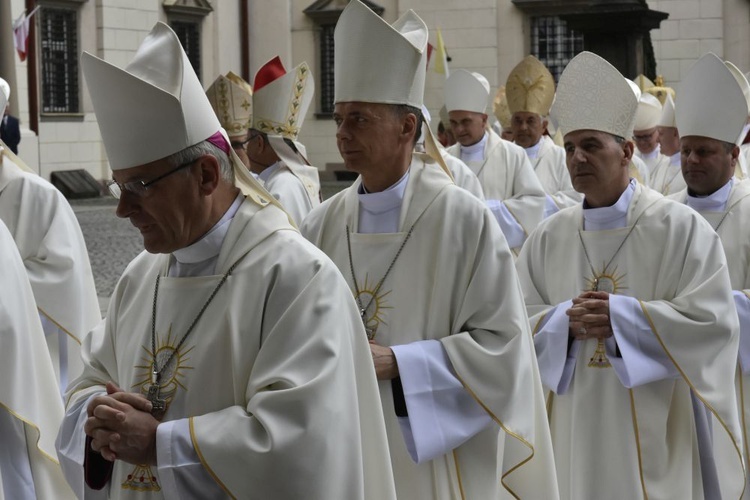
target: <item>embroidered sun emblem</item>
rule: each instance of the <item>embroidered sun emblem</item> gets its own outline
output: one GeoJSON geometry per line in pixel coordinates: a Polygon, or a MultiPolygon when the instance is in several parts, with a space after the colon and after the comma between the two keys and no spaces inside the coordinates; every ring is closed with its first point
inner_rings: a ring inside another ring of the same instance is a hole
{"type": "Polygon", "coordinates": [[[588,291],[600,291],[607,292],[611,294],[618,294],[618,292],[627,288],[624,284],[624,279],[627,273],[619,273],[617,267],[611,268],[611,269],[604,265],[590,278],[586,278],[586,286],[588,291]]]}
{"type": "Polygon", "coordinates": [[[374,296],[376,284],[369,282],[369,278],[366,274],[364,283],[360,290],[359,295],[355,297],[362,306],[366,308],[366,329],[375,333],[381,324],[388,326],[384,318],[385,310],[393,308],[387,305],[386,297],[391,293],[391,290],[380,293],[376,296],[374,296]]]}
{"type": "MultiPolygon", "coordinates": [[[[194,368],[186,365],[189,361],[189,355],[193,348],[192,347],[183,352],[177,352],[161,373],[160,388],[160,396],[166,400],[166,405],[170,403],[179,388],[187,390],[183,382],[186,376],[186,371],[194,368]]],[[[149,348],[143,346],[144,355],[141,360],[141,364],[134,366],[138,371],[133,388],[140,388],[141,393],[145,395],[148,393],[148,387],[151,383],[153,354],[149,348]]],[[[161,368],[175,350],[176,339],[172,335],[171,325],[165,340],[157,335],[156,356],[157,366],[161,368]]]]}

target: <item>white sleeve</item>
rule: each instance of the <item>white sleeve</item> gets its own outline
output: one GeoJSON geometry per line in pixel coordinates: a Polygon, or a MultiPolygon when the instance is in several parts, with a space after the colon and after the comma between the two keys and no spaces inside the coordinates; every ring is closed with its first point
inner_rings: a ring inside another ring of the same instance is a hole
{"type": "Polygon", "coordinates": [[[493,200],[487,199],[485,202],[497,221],[508,243],[509,248],[518,248],[522,246],[527,236],[525,231],[501,200],[493,200]]]}
{"type": "Polygon", "coordinates": [[[23,422],[13,416],[3,408],[0,408],[0,449],[0,498],[27,500],[33,500],[37,498],[29,460],[26,436],[23,422]]]}
{"type": "Polygon", "coordinates": [[[623,385],[628,388],[632,388],[656,381],[675,378],[679,376],[677,369],[671,361],[654,334],[644,314],[640,304],[636,298],[619,295],[610,295],[609,299],[610,317],[611,324],[614,336],[606,340],[608,357],[618,377],[623,385]],[[619,346],[620,356],[616,356],[616,350],[619,346]]]}
{"type": "Polygon", "coordinates": [[[541,378],[545,387],[560,395],[567,392],[575,369],[576,359],[581,342],[576,340],[572,344],[569,351],[569,318],[565,312],[572,307],[572,300],[559,304],[549,311],[540,324],[534,338],[534,342],[541,378]]]}
{"type": "Polygon", "coordinates": [[[165,499],[186,499],[223,498],[227,496],[202,464],[194,448],[189,429],[189,419],[180,419],[160,424],[157,428],[157,466],[163,494],[165,499]]]}
{"type": "Polygon", "coordinates": [[[739,318],[740,328],[739,359],[743,375],[750,374],[750,298],[742,291],[734,290],[733,294],[739,318]]]}
{"type": "Polygon", "coordinates": [[[559,211],[560,209],[552,197],[547,193],[545,202],[544,213],[544,217],[545,219],[559,211]]]}
{"type": "Polygon", "coordinates": [[[456,377],[444,348],[438,340],[427,340],[391,347],[397,360],[408,416],[399,419],[406,445],[412,459],[417,463],[425,463],[454,449],[485,428],[491,423],[492,419],[464,388],[462,384],[456,377]]]}
{"type": "Polygon", "coordinates": [[[95,397],[107,393],[98,392],[85,399],[79,400],[76,404],[69,408],[63,420],[55,443],[58,457],[65,479],[71,487],[77,498],[88,500],[104,500],[108,498],[108,487],[98,490],[93,490],[86,485],[84,471],[84,462],[86,451],[86,436],[84,430],[84,424],[88,417],[86,409],[90,400],[95,397]]]}

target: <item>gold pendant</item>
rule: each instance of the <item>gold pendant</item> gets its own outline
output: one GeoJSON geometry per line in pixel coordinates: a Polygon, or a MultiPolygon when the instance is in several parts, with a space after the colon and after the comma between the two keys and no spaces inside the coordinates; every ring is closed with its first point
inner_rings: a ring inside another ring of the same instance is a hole
{"type": "Polygon", "coordinates": [[[600,368],[607,368],[612,367],[607,357],[605,347],[604,340],[599,338],[596,349],[588,364],[589,367],[600,368]]]}
{"type": "Polygon", "coordinates": [[[130,474],[128,474],[126,480],[121,484],[121,488],[131,490],[146,492],[156,492],[161,491],[161,488],[156,477],[148,465],[136,465],[130,474]]]}

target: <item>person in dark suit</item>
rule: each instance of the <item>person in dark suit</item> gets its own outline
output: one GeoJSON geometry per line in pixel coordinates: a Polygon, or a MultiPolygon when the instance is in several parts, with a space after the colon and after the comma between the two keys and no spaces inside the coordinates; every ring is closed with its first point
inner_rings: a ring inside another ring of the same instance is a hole
{"type": "MultiPolygon", "coordinates": [[[[6,104],[0,124],[0,138],[14,154],[18,154],[18,145],[21,139],[19,119],[9,114],[9,105],[6,104]]],[[[0,89],[5,95],[6,103],[9,99],[10,95],[10,85],[0,77],[0,89]]]]}

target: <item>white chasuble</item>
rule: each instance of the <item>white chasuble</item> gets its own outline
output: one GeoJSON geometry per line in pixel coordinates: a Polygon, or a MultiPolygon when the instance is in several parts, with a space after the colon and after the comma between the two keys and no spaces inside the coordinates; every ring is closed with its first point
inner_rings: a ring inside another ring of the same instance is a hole
{"type": "Polygon", "coordinates": [[[102,320],[88,254],[81,230],[74,213],[62,194],[53,186],[37,175],[23,170],[7,150],[0,146],[1,165],[0,170],[0,219],[6,224],[16,243],[33,290],[59,386],[58,392],[64,393],[67,384],[81,373],[80,344],[84,336],[102,320]]]}
{"type": "Polygon", "coordinates": [[[597,340],[576,341],[569,356],[575,356],[574,372],[567,392],[548,395],[548,410],[562,498],[658,498],[703,499],[703,486],[690,389],[710,408],[714,433],[714,457],[726,468],[720,479],[722,498],[739,498],[744,484],[739,427],[734,390],[734,376],[739,338],[736,314],[723,252],[718,237],[698,214],[638,184],[628,211],[627,228],[581,232],[582,206],[565,209],[544,222],[526,243],[517,263],[531,322],[537,330],[553,307],[592,289],[597,278],[600,290],[637,299],[638,314],[646,317],[648,327],[629,336],[643,341],[617,347],[612,337],[606,341],[606,354],[613,364],[629,364],[616,347],[628,348],[631,366],[645,365],[658,375],[625,387],[612,367],[589,366],[598,346],[597,340]],[[658,368],[658,364],[666,359],[672,364],[658,368]]]}
{"type": "Polygon", "coordinates": [[[31,288],[21,259],[14,242],[4,224],[0,220],[0,381],[0,491],[0,500],[68,499],[74,497],[63,477],[56,455],[54,442],[63,414],[62,404],[31,288]]]}
{"type": "MultiPolygon", "coordinates": [[[[278,200],[293,219],[298,226],[313,207],[320,205],[319,195],[314,191],[316,185],[307,177],[300,177],[280,160],[259,174],[259,178],[263,181],[265,188],[278,200]]],[[[315,167],[305,166],[310,170],[315,167]]]]}
{"type": "Polygon", "coordinates": [[[479,199],[484,201],[484,196],[481,185],[477,176],[463,161],[449,153],[444,148],[440,147],[439,150],[444,161],[451,172],[455,184],[471,193],[479,199]]]}
{"type": "Polygon", "coordinates": [[[491,418],[491,424],[456,447],[418,465],[411,459],[396,415],[391,381],[379,381],[398,498],[418,500],[522,498],[558,498],[538,370],[512,257],[492,215],[480,201],[454,184],[436,165],[415,154],[411,163],[397,233],[365,234],[359,231],[360,207],[358,192],[361,180],[313,210],[302,226],[302,233],[331,257],[367,310],[367,327],[374,331],[376,343],[387,346],[399,346],[430,340],[439,341],[457,378],[491,418]],[[411,228],[411,235],[379,290],[378,286],[411,228]],[[351,258],[357,284],[352,279],[346,233],[347,225],[350,230],[351,258]]]}
{"type": "MultiPolygon", "coordinates": [[[[699,210],[699,212],[717,232],[721,239],[723,248],[726,255],[732,289],[734,293],[739,315],[741,331],[739,364],[736,379],[737,398],[744,438],[743,443],[745,457],[749,457],[748,439],[750,439],[750,227],[747,222],[750,218],[750,181],[746,179],[741,181],[734,179],[730,192],[722,209],[699,210]]],[[[681,203],[686,203],[688,190],[683,190],[672,198],[681,203]]],[[[745,498],[750,496],[750,488],[746,488],[745,498]]],[[[722,467],[718,467],[718,472],[722,473],[722,467]]]]}
{"type": "Polygon", "coordinates": [[[629,176],[637,181],[638,183],[648,187],[650,186],[650,174],[647,166],[641,158],[635,155],[631,159],[629,166],[629,176]]]}
{"type": "MultiPolygon", "coordinates": [[[[483,160],[465,162],[478,177],[486,200],[500,200],[517,223],[528,236],[543,218],[545,199],[544,191],[524,150],[518,146],[502,139],[493,131],[488,131],[483,160]]],[[[456,143],[447,150],[455,156],[460,158],[460,144],[456,143]]]]}
{"type": "Polygon", "coordinates": [[[686,184],[681,170],[680,155],[679,152],[671,157],[661,155],[651,172],[650,177],[650,187],[665,196],[672,195],[686,188],[686,184]]]}
{"type": "MultiPolygon", "coordinates": [[[[104,326],[92,333],[83,346],[84,374],[71,386],[68,410],[58,443],[66,476],[80,495],[93,498],[95,493],[83,484],[81,454],[85,439],[69,428],[82,411],[75,406],[103,388],[109,379],[127,390],[146,394],[154,354],[158,365],[165,363],[229,267],[238,263],[190,334],[171,360],[160,383],[160,395],[168,402],[164,422],[186,421],[193,448],[208,473],[230,498],[390,499],[395,497],[379,397],[365,334],[348,288],[332,262],[290,227],[285,213],[271,205],[261,209],[246,199],[231,222],[216,264],[216,276],[174,278],[166,276],[170,256],[142,253],[128,267],[115,289],[104,326]],[[150,343],[156,275],[161,275],[156,305],[155,348],[150,343]]],[[[110,498],[174,498],[175,492],[163,491],[157,466],[136,466],[117,460],[105,489],[110,498]]],[[[158,457],[171,451],[157,449],[158,457]]]]}
{"type": "Polygon", "coordinates": [[[584,196],[574,190],[566,164],[566,157],[565,150],[561,147],[556,145],[549,136],[542,136],[539,145],[539,150],[536,157],[530,160],[535,172],[547,195],[548,199],[552,201],[557,211],[581,203],[584,196]]]}

